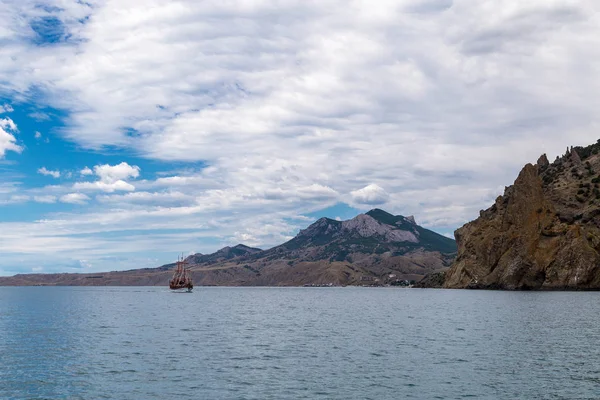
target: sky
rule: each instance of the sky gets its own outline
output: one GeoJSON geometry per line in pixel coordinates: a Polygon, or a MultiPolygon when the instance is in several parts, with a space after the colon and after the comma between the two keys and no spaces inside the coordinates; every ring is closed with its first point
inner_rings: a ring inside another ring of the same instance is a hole
{"type": "Polygon", "coordinates": [[[418,224],[446,235],[479,215],[516,177],[523,165],[546,153],[551,160],[570,146],[595,143],[600,135],[600,3],[590,0],[357,0],[81,1],[0,0],[0,275],[37,272],[95,272],[159,266],[174,260],[178,253],[209,253],[237,243],[266,248],[282,243],[320,217],[347,219],[374,208],[416,218],[418,224]]]}

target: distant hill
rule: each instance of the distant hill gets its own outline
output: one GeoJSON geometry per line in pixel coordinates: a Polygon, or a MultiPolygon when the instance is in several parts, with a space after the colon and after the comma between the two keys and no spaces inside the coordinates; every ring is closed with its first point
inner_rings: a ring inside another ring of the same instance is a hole
{"type": "Polygon", "coordinates": [[[246,246],[242,244],[239,244],[233,247],[225,247],[214,253],[205,255],[198,253],[190,256],[185,259],[185,261],[191,264],[212,264],[232,259],[237,257],[246,256],[262,252],[263,250],[246,246]]]}
{"type": "MultiPolygon", "coordinates": [[[[242,244],[232,247],[226,247],[211,254],[195,254],[186,258],[196,285],[266,286],[333,285],[373,285],[394,284],[402,280],[419,280],[426,274],[447,270],[457,250],[455,241],[418,225],[412,216],[393,215],[377,208],[346,221],[340,221],[322,218],[301,231],[292,240],[267,250],[249,247],[242,244]]],[[[0,278],[0,284],[6,284],[125,285],[166,285],[174,264],[168,264],[160,267],[101,274],[50,274],[20,275],[9,278],[0,278]]]]}

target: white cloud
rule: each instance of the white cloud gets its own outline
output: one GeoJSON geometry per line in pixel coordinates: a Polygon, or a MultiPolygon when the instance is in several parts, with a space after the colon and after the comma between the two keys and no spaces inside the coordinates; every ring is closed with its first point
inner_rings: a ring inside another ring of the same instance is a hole
{"type": "Polygon", "coordinates": [[[58,197],[50,195],[46,195],[44,196],[35,196],[33,197],[34,201],[35,201],[39,203],[46,203],[50,204],[52,203],[56,203],[58,197]]]}
{"type": "Polygon", "coordinates": [[[120,164],[112,166],[107,164],[102,165],[98,165],[94,167],[94,172],[99,178],[103,182],[109,183],[130,178],[138,178],[140,169],[138,166],[131,166],[125,162],[121,162],[120,164]]]}
{"type": "Polygon", "coordinates": [[[103,203],[118,204],[124,205],[131,204],[156,204],[162,206],[191,205],[195,204],[195,197],[176,191],[168,191],[166,192],[134,192],[121,195],[109,195],[97,196],[97,200],[103,203]]]}
{"type": "Polygon", "coordinates": [[[359,190],[352,191],[351,194],[352,199],[355,203],[367,205],[379,205],[383,204],[387,202],[389,198],[389,194],[385,190],[379,186],[375,184],[371,184],[359,190]]]}
{"type": "Polygon", "coordinates": [[[85,168],[80,171],[80,173],[82,176],[93,175],[94,173],[91,169],[86,166],[85,168]]]}
{"type": "Polygon", "coordinates": [[[91,199],[87,195],[80,193],[70,193],[60,197],[60,201],[64,203],[77,204],[84,204],[91,199]]]}
{"type": "Polygon", "coordinates": [[[14,135],[18,130],[16,125],[11,118],[5,118],[0,120],[0,158],[4,157],[7,151],[13,151],[19,153],[21,153],[23,149],[22,147],[16,144],[16,139],[14,135]]]}
{"type": "Polygon", "coordinates": [[[3,118],[5,119],[0,119],[0,128],[15,132],[19,131],[18,130],[16,125],[12,119],[8,118],[3,118]]]}
{"type": "MultiPolygon", "coordinates": [[[[0,56],[0,93],[40,102],[40,110],[49,105],[66,111],[65,128],[58,132],[82,148],[118,148],[152,160],[198,162],[209,167],[192,171],[174,171],[154,181],[138,180],[140,169],[128,164],[81,170],[97,180],[27,192],[29,196],[63,196],[77,190],[130,193],[101,196],[85,219],[103,222],[102,229],[207,227],[193,239],[179,238],[185,245],[206,237],[250,239],[261,244],[275,244],[299,226],[286,219],[342,201],[363,209],[382,204],[391,212],[415,215],[422,224],[451,229],[477,216],[514,177],[524,163],[535,161],[541,152],[557,155],[568,145],[595,143],[600,122],[594,101],[600,92],[600,3],[592,1],[502,0],[461,1],[441,0],[283,2],[107,1],[89,7],[83,2],[48,1],[49,7],[34,7],[30,1],[3,3],[0,56]],[[60,19],[71,41],[35,47],[35,34],[27,23],[46,15],[60,19]],[[32,87],[44,94],[32,100],[32,87]],[[271,230],[256,230],[264,222],[271,230]]],[[[62,229],[95,229],[74,214],[48,217],[47,236],[62,229]]],[[[22,151],[10,129],[0,132],[0,157],[7,151],[22,151]]],[[[162,236],[151,243],[140,237],[135,246],[174,245],[162,236]]],[[[69,247],[68,238],[47,240],[59,249],[69,247]]],[[[72,242],[75,248],[96,249],[84,240],[72,242]]]]}
{"type": "Polygon", "coordinates": [[[30,197],[26,195],[11,195],[7,197],[2,196],[0,199],[0,205],[6,205],[24,203],[30,200],[30,197]]]}
{"type": "Polygon", "coordinates": [[[45,169],[47,168],[46,167],[42,167],[37,170],[37,172],[40,174],[48,176],[51,176],[55,178],[59,178],[61,174],[60,171],[56,170],[57,171],[45,169]]]}
{"type": "Polygon", "coordinates": [[[0,105],[0,113],[6,113],[13,112],[14,110],[11,105],[7,104],[3,104],[5,105],[0,105]]]}
{"type": "Polygon", "coordinates": [[[51,120],[50,116],[48,114],[41,112],[34,112],[27,115],[37,121],[47,121],[51,120]]]}
{"type": "MultiPolygon", "coordinates": [[[[232,189],[244,180],[259,180],[264,192],[276,196],[280,186],[276,168],[297,180],[291,190],[318,184],[343,194],[373,182],[385,182],[388,193],[402,192],[407,182],[434,188],[445,184],[444,173],[469,174],[472,179],[456,188],[502,184],[525,162],[536,158],[542,150],[557,152],[568,144],[595,140],[596,112],[589,101],[600,88],[591,71],[599,61],[596,4],[589,1],[565,4],[554,2],[481,1],[474,4],[448,1],[411,1],[364,3],[287,1],[280,4],[233,2],[220,4],[189,2],[152,2],[152,8],[135,2],[106,2],[92,9],[82,4],[61,7],[50,14],[60,19],[75,40],[52,48],[26,48],[33,56],[21,58],[30,68],[6,71],[17,75],[14,88],[43,87],[51,104],[69,110],[65,135],[85,147],[116,146],[130,148],[154,159],[204,161],[220,170],[219,182],[203,179],[210,188],[230,181],[232,189]],[[484,172],[483,165],[496,164],[494,171],[484,172]],[[78,21],[87,14],[92,15],[84,25],[78,21]],[[563,96],[548,96],[549,87],[563,96]],[[37,70],[35,77],[22,71],[37,70]],[[568,69],[563,60],[573,60],[568,69]],[[481,153],[482,143],[490,148],[481,153]]],[[[18,38],[28,33],[9,17],[7,28],[19,45],[25,46],[18,38]]],[[[122,176],[104,184],[86,184],[81,189],[118,190],[113,184],[122,176]]],[[[30,18],[32,11],[23,5],[18,15],[30,18]]]]}
{"type": "Polygon", "coordinates": [[[35,132],[35,137],[36,139],[40,139],[42,138],[42,134],[38,131],[35,132]]]}
{"type": "Polygon", "coordinates": [[[123,191],[131,191],[136,190],[134,186],[122,180],[119,180],[111,182],[106,182],[99,180],[101,181],[89,182],[78,182],[73,185],[73,189],[78,190],[98,190],[106,192],[123,191]]]}
{"type": "MultiPolygon", "coordinates": [[[[73,185],[73,189],[78,190],[98,190],[106,192],[123,191],[134,191],[135,187],[131,184],[123,180],[125,179],[138,178],[140,169],[138,166],[131,166],[125,162],[121,162],[120,164],[111,166],[107,164],[95,166],[93,172],[98,178],[98,180],[94,182],[78,182],[73,185]]],[[[92,174],[92,170],[86,166],[84,169],[80,171],[80,174],[84,176],[92,174]]]]}
{"type": "Polygon", "coordinates": [[[336,191],[329,187],[318,184],[313,184],[308,186],[290,187],[287,185],[282,185],[276,188],[270,188],[263,191],[257,190],[254,195],[263,198],[271,200],[296,200],[301,199],[303,200],[324,201],[336,199],[339,195],[336,191]]]}
{"type": "Polygon", "coordinates": [[[26,195],[15,195],[11,196],[11,202],[18,203],[25,202],[30,200],[30,197],[26,195]]]}

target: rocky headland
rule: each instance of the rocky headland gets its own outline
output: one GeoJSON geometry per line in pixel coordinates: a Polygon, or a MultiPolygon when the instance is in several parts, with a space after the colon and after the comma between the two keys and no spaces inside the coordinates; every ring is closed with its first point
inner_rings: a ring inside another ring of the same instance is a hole
{"type": "Polygon", "coordinates": [[[595,290],[600,288],[600,143],[585,147],[569,148],[563,156],[550,163],[546,155],[542,155],[535,165],[527,164],[521,171],[513,185],[506,188],[504,194],[498,197],[492,207],[480,212],[479,218],[463,226],[454,233],[459,248],[456,260],[443,278],[443,288],[505,289],[510,290],[595,290]]]}

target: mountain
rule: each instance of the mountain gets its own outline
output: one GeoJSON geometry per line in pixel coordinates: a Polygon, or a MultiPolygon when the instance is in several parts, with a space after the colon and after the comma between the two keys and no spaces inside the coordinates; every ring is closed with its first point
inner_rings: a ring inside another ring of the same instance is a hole
{"type": "Polygon", "coordinates": [[[347,221],[338,221],[323,217],[300,232],[290,241],[264,251],[257,251],[226,260],[221,260],[211,264],[193,265],[191,269],[193,276],[200,284],[213,285],[319,285],[331,283],[336,285],[377,284],[391,283],[400,280],[418,280],[428,273],[446,270],[450,264],[456,251],[455,241],[417,225],[413,217],[395,216],[378,208],[347,221]]]}
{"type": "Polygon", "coordinates": [[[519,290],[600,289],[600,142],[591,146],[570,148],[563,156],[550,163],[545,155],[541,156],[536,165],[526,164],[512,186],[507,187],[503,195],[498,197],[492,207],[480,212],[480,217],[455,231],[458,248],[458,255],[452,267],[446,274],[443,286],[447,288],[486,288],[519,290]]]}
{"type": "MultiPolygon", "coordinates": [[[[396,216],[379,209],[375,209],[346,221],[340,221],[322,218],[300,232],[292,240],[267,250],[263,250],[242,245],[223,248],[212,254],[196,254],[186,257],[195,285],[272,286],[325,285],[370,285],[393,284],[401,280],[419,280],[428,273],[446,271],[456,252],[455,241],[417,225],[413,217],[396,216]]],[[[0,284],[120,285],[165,285],[175,264],[168,264],[159,267],[117,272],[90,274],[43,274],[19,275],[9,278],[0,278],[0,284]]]]}
{"type": "Polygon", "coordinates": [[[314,261],[318,260],[341,261],[347,260],[352,253],[371,254],[384,254],[391,251],[395,255],[401,255],[418,250],[446,253],[453,253],[457,250],[455,241],[419,226],[415,222],[414,217],[395,216],[379,209],[375,209],[346,221],[339,221],[326,218],[321,218],[306,229],[300,231],[296,237],[279,246],[272,249],[267,253],[287,253],[289,257],[300,257],[314,261]]]}
{"type": "Polygon", "coordinates": [[[198,253],[187,257],[185,261],[191,264],[210,264],[230,260],[237,257],[245,256],[262,252],[263,250],[256,248],[246,246],[242,244],[239,244],[233,247],[228,246],[221,249],[214,253],[205,255],[198,253]]]}

